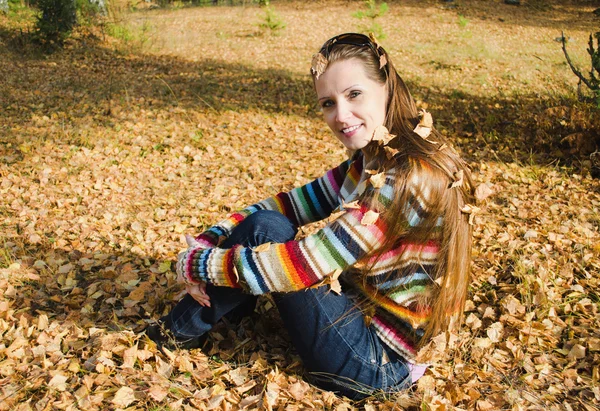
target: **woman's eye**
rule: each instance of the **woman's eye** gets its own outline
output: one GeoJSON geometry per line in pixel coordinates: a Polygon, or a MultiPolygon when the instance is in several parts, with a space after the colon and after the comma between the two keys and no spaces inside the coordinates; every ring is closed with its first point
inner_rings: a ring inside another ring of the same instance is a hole
{"type": "Polygon", "coordinates": [[[350,92],[349,96],[350,98],[354,98],[358,97],[361,93],[358,91],[354,91],[350,92]]]}
{"type": "Polygon", "coordinates": [[[321,107],[324,109],[324,108],[328,108],[334,105],[333,101],[329,100],[325,100],[327,101],[323,102],[321,107]]]}

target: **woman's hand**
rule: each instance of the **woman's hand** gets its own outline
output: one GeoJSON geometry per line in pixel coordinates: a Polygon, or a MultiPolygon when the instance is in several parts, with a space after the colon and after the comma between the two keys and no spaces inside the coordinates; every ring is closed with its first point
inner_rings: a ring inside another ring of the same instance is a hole
{"type": "Polygon", "coordinates": [[[206,292],[206,282],[202,282],[198,284],[186,284],[186,289],[187,293],[191,295],[199,304],[205,307],[211,307],[210,298],[206,292]]]}
{"type": "MultiPolygon", "coordinates": [[[[193,284],[187,283],[183,267],[183,261],[187,250],[180,253],[177,258],[176,270],[177,276],[177,283],[186,283],[186,292],[192,296],[199,304],[206,307],[210,307],[210,297],[206,293],[206,282],[202,282],[197,284],[193,284]]],[[[186,241],[189,247],[193,247],[199,245],[192,236],[186,235],[186,241]]]]}

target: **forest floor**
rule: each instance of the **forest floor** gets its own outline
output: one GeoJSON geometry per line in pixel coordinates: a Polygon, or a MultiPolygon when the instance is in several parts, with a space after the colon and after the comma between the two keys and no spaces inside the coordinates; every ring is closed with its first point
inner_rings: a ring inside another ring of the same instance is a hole
{"type": "Polygon", "coordinates": [[[402,394],[353,402],[307,384],[300,360],[291,346],[271,301],[263,296],[255,312],[238,325],[225,322],[215,327],[204,350],[160,351],[142,332],[146,325],[170,310],[180,293],[171,264],[184,245],[183,234],[194,234],[248,204],[308,182],[344,159],[344,152],[319,116],[308,71],[312,55],[328,37],[341,32],[359,30],[361,22],[351,16],[361,2],[272,2],[286,26],[277,36],[259,28],[264,11],[251,5],[121,11],[118,21],[76,31],[63,50],[44,56],[30,42],[31,17],[0,17],[0,410],[103,409],[151,410],[204,409],[359,409],[596,410],[600,405],[600,182],[590,176],[591,165],[585,156],[596,149],[585,136],[595,113],[576,101],[576,80],[566,64],[559,39],[563,30],[574,62],[585,69],[587,37],[599,27],[590,2],[525,1],[518,8],[499,1],[406,1],[390,2],[390,11],[378,19],[388,37],[382,40],[420,105],[432,112],[436,127],[448,136],[472,167],[474,179],[492,192],[475,218],[473,273],[463,326],[456,332],[432,342],[433,365],[414,387],[402,394]]]}

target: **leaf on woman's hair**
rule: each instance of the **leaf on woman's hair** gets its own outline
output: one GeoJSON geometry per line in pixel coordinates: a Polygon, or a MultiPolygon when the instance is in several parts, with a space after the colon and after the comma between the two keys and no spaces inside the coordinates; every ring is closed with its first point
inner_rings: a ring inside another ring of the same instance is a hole
{"type": "Polygon", "coordinates": [[[422,126],[419,123],[413,131],[417,134],[424,139],[427,139],[431,133],[431,128],[426,127],[422,126]]]}
{"type": "Polygon", "coordinates": [[[386,173],[382,172],[375,175],[372,175],[369,179],[369,180],[371,184],[374,188],[378,189],[383,187],[385,183],[385,174],[386,173]]]}
{"type": "Polygon", "coordinates": [[[353,201],[349,203],[347,203],[343,202],[343,208],[346,209],[360,209],[361,207],[357,199],[353,201]]]}
{"type": "Polygon", "coordinates": [[[390,134],[388,130],[384,125],[377,126],[373,133],[372,141],[379,141],[381,145],[387,145],[392,139],[396,137],[395,135],[390,134]]]}
{"type": "Polygon", "coordinates": [[[431,128],[433,127],[433,122],[431,113],[427,112],[425,109],[421,109],[421,118],[419,124],[420,125],[424,127],[431,128]]]}
{"type": "Polygon", "coordinates": [[[460,170],[454,173],[454,180],[450,187],[451,189],[457,187],[462,186],[463,182],[464,172],[463,170],[460,170]]]}
{"type": "Polygon", "coordinates": [[[466,204],[461,210],[461,212],[469,215],[469,221],[468,221],[470,225],[473,225],[474,221],[475,214],[479,212],[480,208],[476,206],[468,204],[466,204]]]}
{"type": "Polygon", "coordinates": [[[413,131],[421,137],[427,139],[431,133],[431,131],[433,126],[433,122],[431,114],[424,109],[422,109],[420,115],[420,121],[413,131]]]}
{"type": "Polygon", "coordinates": [[[382,54],[379,59],[380,66],[379,68],[381,69],[387,65],[387,58],[385,54],[382,54]]]}
{"type": "Polygon", "coordinates": [[[318,80],[320,76],[324,73],[327,67],[328,63],[328,62],[324,55],[320,53],[317,53],[313,55],[311,65],[311,71],[314,76],[318,80]]]}
{"type": "Polygon", "coordinates": [[[386,155],[387,159],[389,160],[393,159],[396,154],[398,154],[399,150],[392,148],[388,146],[385,146],[384,148],[386,155]]]}
{"type": "Polygon", "coordinates": [[[365,170],[365,173],[370,175],[374,175],[378,173],[378,171],[376,170],[365,170]]]}
{"type": "Polygon", "coordinates": [[[380,214],[372,210],[368,210],[365,214],[361,220],[361,224],[367,226],[373,225],[378,219],[380,214]]]}

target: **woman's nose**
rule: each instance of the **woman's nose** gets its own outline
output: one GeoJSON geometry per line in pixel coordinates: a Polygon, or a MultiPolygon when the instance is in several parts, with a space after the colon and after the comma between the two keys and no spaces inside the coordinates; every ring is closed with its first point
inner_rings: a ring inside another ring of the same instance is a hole
{"type": "Polygon", "coordinates": [[[347,119],[351,117],[351,112],[349,108],[346,104],[338,104],[337,107],[336,116],[336,120],[341,123],[345,122],[347,119]]]}

